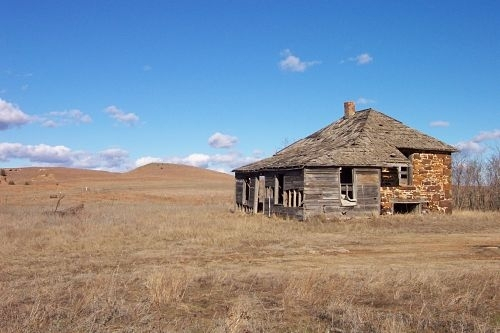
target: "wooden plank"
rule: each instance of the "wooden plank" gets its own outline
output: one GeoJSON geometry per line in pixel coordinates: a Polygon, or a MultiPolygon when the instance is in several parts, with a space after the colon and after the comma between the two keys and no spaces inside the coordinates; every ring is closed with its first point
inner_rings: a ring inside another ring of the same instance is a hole
{"type": "Polygon", "coordinates": [[[241,204],[243,203],[243,196],[244,186],[244,182],[242,179],[238,179],[236,180],[235,189],[235,197],[236,203],[241,204]]]}
{"type": "Polygon", "coordinates": [[[254,186],[253,193],[254,193],[253,200],[253,212],[256,213],[257,213],[258,209],[259,199],[259,186],[260,184],[259,179],[258,177],[254,177],[252,180],[254,186]]]}
{"type": "Polygon", "coordinates": [[[355,177],[356,197],[358,205],[356,207],[356,211],[372,212],[378,214],[380,211],[380,169],[354,169],[355,177]]]}

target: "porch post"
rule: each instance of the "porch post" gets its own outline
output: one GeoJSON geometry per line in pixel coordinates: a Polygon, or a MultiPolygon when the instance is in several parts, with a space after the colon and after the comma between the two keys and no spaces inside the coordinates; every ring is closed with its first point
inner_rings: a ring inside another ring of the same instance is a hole
{"type": "Polygon", "coordinates": [[[260,183],[259,178],[258,176],[254,178],[254,192],[253,209],[253,213],[256,214],[258,210],[259,194],[259,187],[260,183]]]}

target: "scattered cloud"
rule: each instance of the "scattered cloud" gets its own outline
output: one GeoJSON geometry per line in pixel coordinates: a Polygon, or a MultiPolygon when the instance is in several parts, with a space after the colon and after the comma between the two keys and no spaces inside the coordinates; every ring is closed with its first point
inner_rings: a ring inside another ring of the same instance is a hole
{"type": "Polygon", "coordinates": [[[8,162],[13,159],[21,159],[26,160],[38,166],[56,166],[77,168],[112,171],[124,171],[130,169],[131,165],[128,152],[124,150],[113,148],[102,151],[95,154],[81,151],[74,151],[67,147],[62,145],[52,146],[44,144],[32,145],[24,145],[20,143],[6,143],[4,142],[0,144],[0,161],[4,162],[8,162]]]}
{"type": "Polygon", "coordinates": [[[148,65],[144,65],[142,69],[144,70],[142,71],[148,72],[152,70],[153,69],[152,66],[148,65]]]}
{"type": "Polygon", "coordinates": [[[261,158],[261,152],[249,156],[245,156],[238,152],[233,151],[226,154],[216,154],[212,155],[201,153],[195,153],[182,157],[168,157],[164,158],[152,157],[142,157],[136,160],[135,165],[137,167],[151,163],[169,163],[180,164],[204,168],[220,172],[230,173],[234,169],[243,165],[254,162],[261,158]]]}
{"type": "Polygon", "coordinates": [[[373,58],[367,53],[363,53],[353,58],[352,61],[354,61],[359,65],[363,65],[371,63],[373,60],[373,58]]]}
{"type": "Polygon", "coordinates": [[[238,138],[234,136],[223,134],[219,132],[215,132],[208,140],[208,144],[212,147],[217,148],[230,148],[234,146],[238,141],[238,138]]]}
{"type": "Polygon", "coordinates": [[[436,121],[432,121],[430,124],[431,127],[447,127],[451,124],[447,121],[443,121],[440,120],[436,121]]]}
{"type": "Polygon", "coordinates": [[[279,62],[280,69],[284,71],[295,72],[303,72],[310,67],[322,63],[316,60],[314,61],[303,61],[298,57],[292,54],[289,49],[286,49],[281,52],[281,56],[284,58],[279,62]]]}
{"type": "Polygon", "coordinates": [[[373,104],[377,102],[374,100],[363,97],[359,97],[356,101],[356,104],[364,105],[369,104],[373,104]]]}
{"type": "Polygon", "coordinates": [[[482,142],[487,140],[491,140],[500,139],[500,129],[494,129],[496,130],[488,131],[484,131],[480,132],[480,134],[474,137],[473,140],[477,142],[482,142]]]}
{"type": "Polygon", "coordinates": [[[48,120],[44,120],[42,121],[42,125],[43,127],[54,128],[59,126],[59,125],[56,121],[47,119],[48,120]]]}
{"type": "Polygon", "coordinates": [[[228,173],[232,170],[243,165],[254,162],[262,158],[262,152],[256,151],[250,156],[246,156],[236,151],[232,151],[225,154],[215,154],[211,155],[202,153],[195,153],[182,157],[168,157],[164,158],[148,156],[138,158],[135,162],[131,161],[128,151],[117,148],[111,148],[95,153],[73,150],[68,147],[60,145],[53,146],[44,144],[32,145],[26,145],[19,143],[0,142],[0,162],[9,162],[12,160],[25,160],[33,165],[40,166],[55,166],[108,171],[115,172],[122,172],[151,163],[172,163],[193,166],[228,173]]]}
{"type": "Polygon", "coordinates": [[[11,159],[26,159],[32,162],[50,163],[63,164],[69,162],[71,159],[70,154],[71,150],[64,146],[51,146],[43,144],[35,145],[25,145],[18,143],[8,143],[4,142],[0,144],[0,161],[8,161],[11,159]]]}
{"type": "Polygon", "coordinates": [[[113,105],[106,107],[105,112],[112,118],[119,122],[124,123],[128,125],[132,125],[138,122],[139,121],[139,117],[133,113],[126,113],[117,107],[113,105]]]}
{"type": "Polygon", "coordinates": [[[31,117],[24,113],[19,107],[0,98],[0,130],[4,130],[8,129],[12,127],[25,125],[31,121],[31,117]]]}
{"type": "Polygon", "coordinates": [[[199,153],[194,153],[184,157],[176,157],[168,158],[167,157],[166,162],[171,163],[181,164],[199,167],[204,168],[208,168],[210,160],[210,155],[199,153]]]}
{"type": "MultiPolygon", "coordinates": [[[[365,65],[370,63],[373,62],[373,57],[368,53],[364,53],[357,55],[358,56],[348,58],[347,61],[348,62],[354,62],[358,65],[365,65]]],[[[342,60],[341,63],[345,63],[346,61],[346,60],[342,60]]]]}
{"type": "Polygon", "coordinates": [[[88,123],[92,122],[92,118],[88,115],[84,113],[77,109],[71,109],[73,110],[61,111],[56,111],[50,112],[44,116],[39,119],[44,127],[55,127],[73,124],[88,123]]]}
{"type": "Polygon", "coordinates": [[[464,141],[460,142],[455,145],[456,148],[463,152],[470,153],[481,153],[485,152],[489,147],[485,145],[485,141],[500,140],[500,129],[496,129],[491,131],[483,131],[470,140],[468,141],[464,141]]]}
{"type": "Polygon", "coordinates": [[[135,163],[135,167],[138,167],[146,165],[152,163],[162,163],[164,159],[156,157],[146,156],[147,157],[142,157],[136,160],[135,163]]]}
{"type": "Polygon", "coordinates": [[[115,148],[102,151],[98,153],[98,159],[100,162],[100,167],[109,170],[122,170],[128,166],[129,160],[129,154],[126,150],[115,148]]]}
{"type": "Polygon", "coordinates": [[[474,141],[463,141],[465,142],[460,142],[456,144],[456,148],[461,151],[473,153],[481,153],[485,151],[487,147],[485,147],[479,143],[474,141]]]}

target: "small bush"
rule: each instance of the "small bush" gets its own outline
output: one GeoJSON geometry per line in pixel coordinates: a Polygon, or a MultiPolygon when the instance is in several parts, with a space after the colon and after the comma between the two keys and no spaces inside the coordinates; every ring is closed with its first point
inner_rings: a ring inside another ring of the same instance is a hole
{"type": "Polygon", "coordinates": [[[5,176],[7,175],[5,169],[0,169],[0,176],[6,177],[5,176]]]}
{"type": "Polygon", "coordinates": [[[15,182],[12,180],[11,180],[7,183],[10,185],[15,185],[15,182]]]}

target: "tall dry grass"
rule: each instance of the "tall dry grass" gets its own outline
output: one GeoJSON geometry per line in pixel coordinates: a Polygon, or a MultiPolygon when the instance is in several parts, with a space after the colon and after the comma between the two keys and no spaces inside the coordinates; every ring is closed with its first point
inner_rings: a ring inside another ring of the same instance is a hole
{"type": "Polygon", "coordinates": [[[109,197],[86,201],[84,210],[75,215],[46,214],[53,208],[50,203],[24,205],[2,204],[0,210],[0,332],[270,332],[495,332],[500,330],[500,251],[500,213],[458,213],[451,215],[394,216],[335,222],[316,220],[305,223],[289,220],[231,213],[231,197],[185,192],[180,196],[159,194],[125,199],[109,197]]]}

